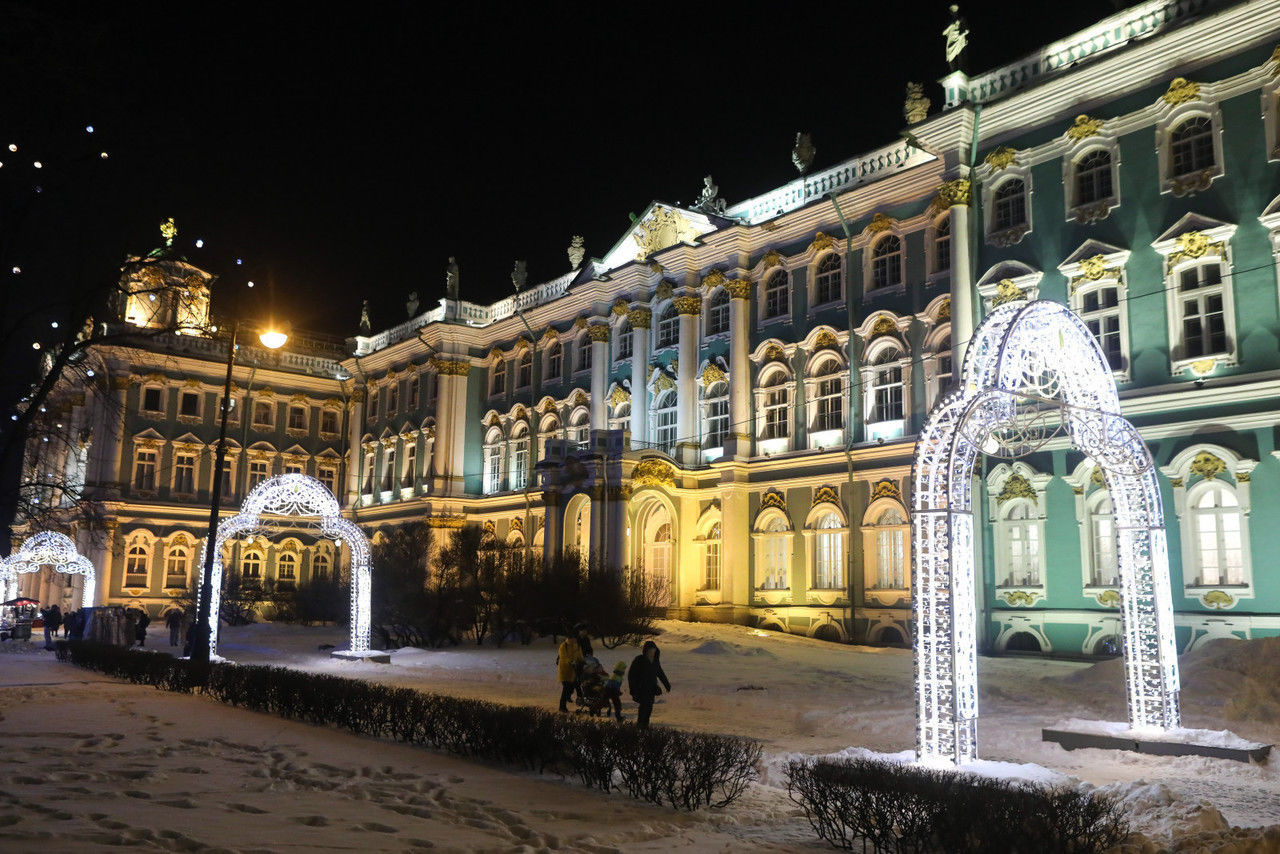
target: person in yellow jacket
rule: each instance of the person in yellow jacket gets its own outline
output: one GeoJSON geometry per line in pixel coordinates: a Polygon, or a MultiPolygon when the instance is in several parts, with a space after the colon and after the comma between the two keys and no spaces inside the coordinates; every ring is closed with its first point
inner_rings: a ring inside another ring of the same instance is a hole
{"type": "Polygon", "coordinates": [[[583,658],[581,648],[575,636],[567,636],[560,646],[557,661],[558,678],[562,686],[562,690],[559,703],[559,712],[568,712],[568,701],[572,696],[578,677],[578,666],[583,658]]]}

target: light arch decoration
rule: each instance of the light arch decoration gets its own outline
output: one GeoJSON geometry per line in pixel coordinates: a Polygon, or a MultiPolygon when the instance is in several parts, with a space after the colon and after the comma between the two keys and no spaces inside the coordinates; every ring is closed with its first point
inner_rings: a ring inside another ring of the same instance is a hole
{"type": "MultiPolygon", "coordinates": [[[[223,546],[232,538],[280,533],[284,531],[311,530],[320,537],[343,541],[348,545],[351,556],[350,587],[351,606],[350,627],[350,654],[361,657],[369,653],[371,623],[369,541],[355,524],[342,516],[337,499],[322,483],[306,475],[293,473],[274,476],[257,485],[246,497],[238,515],[222,523],[218,531],[213,557],[212,590],[210,604],[210,655],[216,652],[223,566],[222,561],[223,546]]],[[[206,538],[204,549],[210,548],[206,538]]],[[[205,563],[202,550],[201,567],[205,563]]]]}
{"type": "Polygon", "coordinates": [[[17,551],[0,561],[0,590],[4,590],[4,598],[8,600],[16,597],[18,575],[37,571],[43,566],[52,566],[56,572],[84,575],[80,608],[93,606],[96,589],[96,572],[89,559],[79,554],[72,540],[64,534],[46,531],[36,534],[24,541],[17,551]]]}
{"type": "Polygon", "coordinates": [[[979,453],[1014,458],[1032,453],[1062,434],[1098,464],[1113,499],[1129,722],[1132,728],[1164,731],[1180,727],[1179,684],[1166,542],[1159,486],[1151,455],[1136,429],[1122,415],[1111,370],[1088,328],[1065,306],[1049,301],[1017,301],[995,308],[975,332],[966,355],[960,385],[934,408],[920,434],[913,468],[912,537],[917,750],[919,760],[963,764],[977,759],[977,700],[972,472],[979,453]]]}

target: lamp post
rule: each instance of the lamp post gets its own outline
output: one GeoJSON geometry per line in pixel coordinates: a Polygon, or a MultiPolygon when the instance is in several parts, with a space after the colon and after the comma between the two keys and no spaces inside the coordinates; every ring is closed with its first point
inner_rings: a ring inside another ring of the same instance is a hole
{"type": "MultiPolygon", "coordinates": [[[[212,579],[214,558],[220,517],[220,505],[222,497],[223,470],[226,454],[226,435],[228,414],[232,405],[231,390],[239,327],[239,320],[233,322],[229,342],[220,418],[219,435],[213,469],[213,482],[211,492],[211,509],[196,619],[196,628],[190,653],[190,661],[200,664],[208,664],[210,659],[212,579]]],[[[287,340],[287,333],[269,329],[259,334],[259,341],[268,349],[279,349],[287,340]]]]}

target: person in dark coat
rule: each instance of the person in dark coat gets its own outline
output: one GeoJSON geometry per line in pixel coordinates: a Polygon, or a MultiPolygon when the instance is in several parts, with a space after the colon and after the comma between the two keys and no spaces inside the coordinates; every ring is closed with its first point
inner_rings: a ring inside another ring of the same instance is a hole
{"type": "Polygon", "coordinates": [[[135,624],[135,629],[137,642],[140,647],[145,645],[146,634],[146,630],[150,622],[150,616],[144,611],[140,611],[135,624]]]}
{"type": "Polygon", "coordinates": [[[165,624],[169,631],[170,646],[175,647],[179,646],[181,638],[181,628],[183,620],[183,612],[175,608],[166,613],[165,624]]]}
{"type": "Polygon", "coordinates": [[[54,649],[51,637],[56,637],[57,632],[61,627],[63,619],[59,606],[55,604],[42,613],[44,620],[44,629],[45,649],[54,649]]]}
{"type": "Polygon", "coordinates": [[[637,727],[647,730],[655,698],[662,693],[658,686],[659,680],[669,693],[671,685],[660,664],[660,652],[655,642],[646,640],[642,648],[642,652],[632,661],[628,674],[628,686],[632,698],[639,706],[637,714],[637,727]]]}

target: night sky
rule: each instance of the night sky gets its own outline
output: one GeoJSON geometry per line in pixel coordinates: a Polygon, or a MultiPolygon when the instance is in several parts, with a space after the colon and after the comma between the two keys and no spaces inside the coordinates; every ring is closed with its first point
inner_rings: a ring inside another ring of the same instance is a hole
{"type": "MultiPolygon", "coordinates": [[[[65,296],[115,277],[125,252],[145,252],[159,244],[158,222],[172,215],[180,228],[176,246],[194,262],[223,277],[214,289],[215,310],[255,313],[266,296],[299,328],[353,335],[362,298],[370,299],[375,329],[404,321],[406,295],[415,289],[426,307],[443,295],[446,259],[458,256],[465,298],[484,302],[509,294],[512,260],[527,258],[531,285],[566,272],[569,237],[584,234],[589,255],[603,255],[651,200],[691,202],[710,172],[730,204],[793,179],[790,149],[797,130],[813,134],[817,170],[894,140],[903,125],[903,89],[908,80],[925,81],[935,109],[940,105],[946,4],[619,4],[460,4],[443,12],[436,3],[345,3],[334,17],[315,4],[172,3],[166,5],[37,3],[0,5],[0,147],[4,167],[0,271],[11,288],[8,304],[36,299],[49,315],[65,296]]],[[[973,70],[989,69],[1114,12],[1103,0],[1053,7],[988,1],[965,4],[973,70]]]]}

